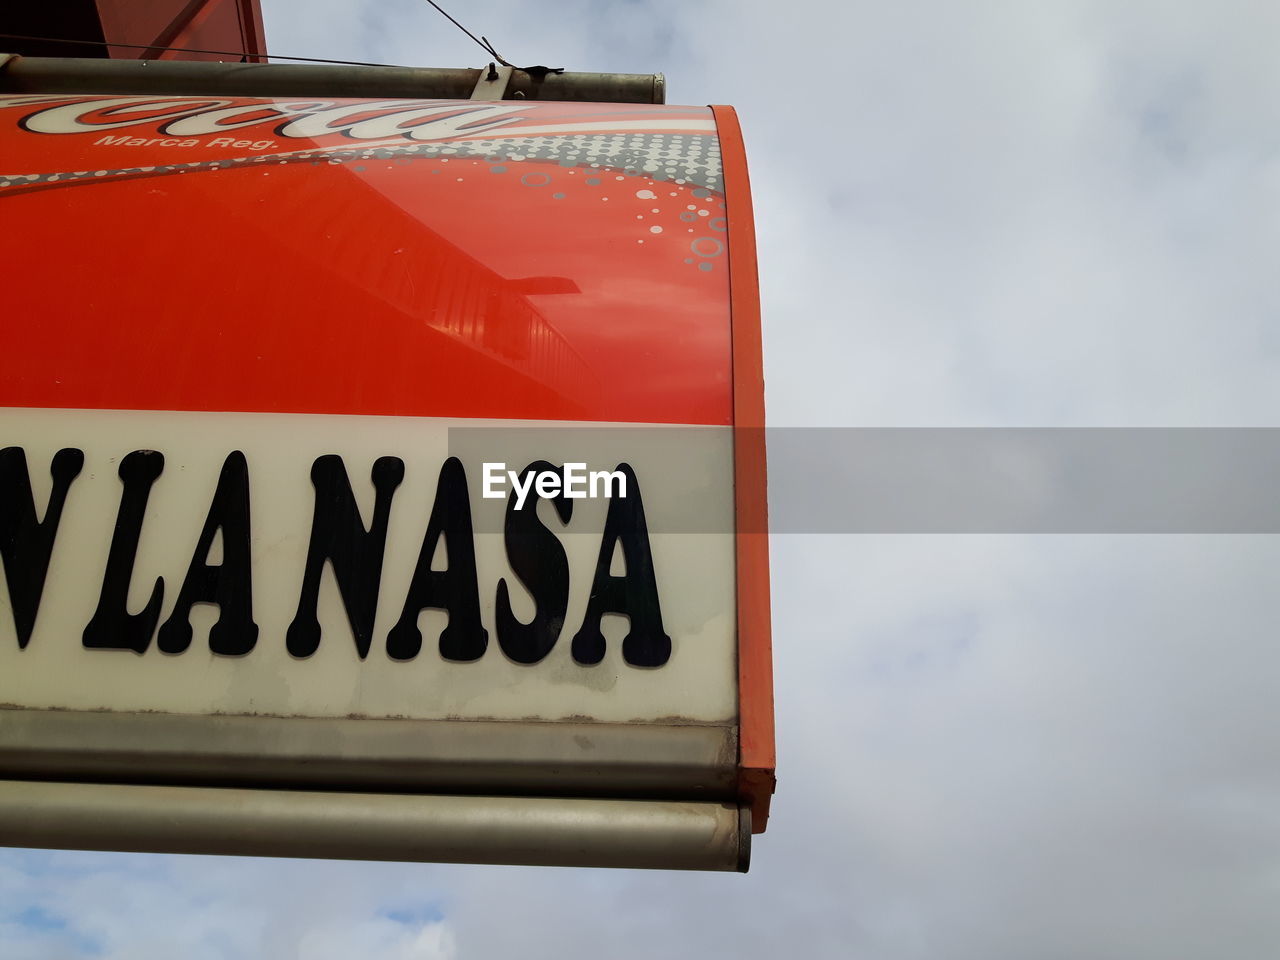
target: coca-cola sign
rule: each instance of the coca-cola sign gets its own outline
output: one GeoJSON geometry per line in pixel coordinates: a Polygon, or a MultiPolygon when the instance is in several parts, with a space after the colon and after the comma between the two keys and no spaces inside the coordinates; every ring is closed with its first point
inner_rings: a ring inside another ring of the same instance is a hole
{"type": "MultiPolygon", "coordinates": [[[[546,104],[529,105],[423,100],[341,101],[327,100],[271,101],[216,98],[157,98],[151,97],[77,98],[35,97],[0,97],[0,106],[39,106],[18,121],[29,132],[49,134],[82,134],[129,128],[144,128],[169,137],[182,138],[201,137],[249,128],[283,138],[313,140],[337,135],[356,140],[387,140],[428,141],[491,135],[498,130],[518,132],[521,136],[628,130],[647,131],[656,127],[652,118],[562,118],[557,122],[546,104]]],[[[664,117],[658,129],[711,132],[706,116],[664,117]]]]}
{"type": "MultiPolygon", "coordinates": [[[[728,805],[734,832],[748,803],[761,827],[772,779],[763,472],[754,261],[740,135],[727,109],[637,104],[145,96],[0,95],[0,246],[11,275],[0,379],[0,752],[24,778],[225,786],[430,791],[493,795],[639,797],[728,805]]],[[[102,822],[95,808],[58,826],[102,822]]],[[[89,843],[118,843],[106,828],[89,843]]]]}
{"type": "Polygon", "coordinates": [[[17,140],[0,170],[0,188],[27,190],[103,178],[110,180],[223,169],[229,165],[272,163],[341,163],[371,159],[469,157],[515,162],[544,162],[553,167],[614,168],[627,175],[718,191],[722,184],[714,124],[705,109],[677,107],[657,111],[646,106],[539,103],[521,104],[418,100],[282,100],[206,97],[88,97],[0,95],[0,120],[30,135],[17,140]],[[80,156],[81,169],[53,166],[55,156],[65,161],[71,145],[80,156]]]}

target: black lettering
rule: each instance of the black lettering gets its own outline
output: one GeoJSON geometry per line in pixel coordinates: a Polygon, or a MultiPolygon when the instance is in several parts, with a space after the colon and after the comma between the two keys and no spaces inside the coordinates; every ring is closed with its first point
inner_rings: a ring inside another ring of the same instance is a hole
{"type": "Polygon", "coordinates": [[[325,561],[329,561],[342,598],[361,661],[367,658],[373,635],[391,501],[404,475],[404,461],[395,457],[381,457],[374,463],[371,474],[376,493],[373,521],[368,530],[364,527],[341,456],[328,455],[317,458],[310,474],[316,492],[312,530],[298,610],[286,633],[288,653],[297,658],[309,657],[318,649],[322,631],[316,614],[320,579],[325,561]]]}
{"type": "Polygon", "coordinates": [[[228,455],[224,462],[208,514],[171,616],[160,628],[156,644],[163,653],[172,654],[182,653],[189,647],[193,634],[189,617],[194,603],[213,603],[219,606],[219,619],[209,630],[209,647],[213,653],[225,656],[239,656],[249,653],[256,643],[258,628],[252,618],[249,476],[246,458],[242,452],[236,451],[228,455]],[[206,561],[218,530],[222,533],[223,558],[220,564],[209,565],[206,561]]]}
{"type": "Polygon", "coordinates": [[[444,660],[472,661],[480,658],[486,651],[488,636],[481,622],[472,523],[465,471],[458,458],[451,457],[442,465],[432,510],[422,546],[400,619],[387,636],[387,653],[393,660],[413,659],[420,652],[422,640],[417,621],[422,608],[441,609],[448,611],[448,624],[439,636],[439,651],[444,660]],[[445,539],[448,564],[446,571],[431,571],[431,562],[442,535],[445,539]]]}
{"type": "Polygon", "coordinates": [[[124,485],[97,609],[84,631],[82,641],[86,648],[129,649],[142,654],[149,645],[156,626],[163,597],[163,577],[157,577],[149,600],[141,613],[131,615],[127,610],[127,600],[143,521],[151,487],[163,471],[164,457],[159,451],[139,450],[127,454],[120,463],[118,473],[124,485]]]}
{"type": "Polygon", "coordinates": [[[24,450],[18,447],[0,449],[0,554],[3,558],[6,579],[20,649],[26,649],[39,608],[55,538],[69,487],[82,469],[84,456],[80,449],[68,448],[57,451],[51,463],[52,490],[43,520],[38,520],[24,450]]]}
{"type": "Polygon", "coordinates": [[[606,643],[600,627],[604,613],[624,614],[629,620],[629,629],[622,646],[624,660],[632,666],[659,667],[669,661],[671,641],[664,631],[645,516],[638,482],[630,465],[622,462],[617,469],[626,476],[626,497],[611,497],[586,614],[583,623],[572,641],[572,657],[579,664],[590,665],[599,663],[604,656],[606,643]],[[610,569],[616,545],[620,541],[627,572],[622,576],[611,576],[610,569]]]}
{"type": "MultiPolygon", "coordinates": [[[[497,587],[496,630],[499,646],[511,660],[525,664],[541,662],[554,646],[563,628],[568,601],[570,580],[567,557],[563,546],[553,532],[546,527],[537,516],[537,498],[523,510],[516,510],[517,495],[513,489],[507,504],[504,527],[504,542],[510,566],[535,600],[534,620],[527,624],[516,618],[511,608],[506,578],[500,579],[497,587]]],[[[572,514],[572,501],[564,495],[562,482],[559,492],[551,500],[562,523],[568,523],[572,514]]],[[[537,461],[524,469],[521,480],[540,473],[557,471],[556,467],[544,461],[537,461]]]]}

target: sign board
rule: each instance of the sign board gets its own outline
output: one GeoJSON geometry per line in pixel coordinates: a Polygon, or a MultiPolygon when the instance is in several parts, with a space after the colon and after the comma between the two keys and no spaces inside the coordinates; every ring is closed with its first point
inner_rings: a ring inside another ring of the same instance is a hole
{"type": "Polygon", "coordinates": [[[23,95],[0,97],[0,203],[7,284],[0,391],[0,705],[0,842],[31,845],[743,869],[749,831],[763,831],[773,774],[761,366],[753,239],[742,138],[729,108],[509,102],[23,95]]]}

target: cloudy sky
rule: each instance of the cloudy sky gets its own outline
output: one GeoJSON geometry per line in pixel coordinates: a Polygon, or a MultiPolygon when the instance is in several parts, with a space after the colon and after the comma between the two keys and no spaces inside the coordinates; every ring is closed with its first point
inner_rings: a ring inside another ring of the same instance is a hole
{"type": "MultiPolygon", "coordinates": [[[[1037,960],[1273,957],[1280,938],[1279,550],[1272,535],[782,535],[772,542],[780,789],[748,875],[372,864],[8,851],[0,855],[0,952],[16,960],[269,958],[409,960],[497,957],[855,957],[861,960],[1037,960]]],[[[776,426],[1280,427],[1280,296],[1275,259],[1280,239],[1280,7],[1262,0],[1039,0],[1035,3],[931,2],[476,0],[452,11],[514,62],[667,75],[671,102],[735,104],[745,128],[757,205],[769,415],[776,426]]],[[[484,55],[420,0],[263,0],[269,46],[278,53],[437,66],[478,66],[484,55]]],[[[773,501],[804,496],[809,480],[794,462],[770,462],[773,501]]]]}

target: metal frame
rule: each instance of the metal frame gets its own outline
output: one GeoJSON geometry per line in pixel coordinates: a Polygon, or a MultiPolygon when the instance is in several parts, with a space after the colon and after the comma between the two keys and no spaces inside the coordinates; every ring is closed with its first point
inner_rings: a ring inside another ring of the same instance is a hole
{"type": "MultiPolygon", "coordinates": [[[[0,93],[19,94],[218,95],[222,96],[281,97],[470,99],[490,74],[489,69],[459,69],[204,62],[200,61],[39,58],[0,54],[0,89],[0,93]]],[[[665,102],[665,81],[662,74],[563,73],[503,67],[510,77],[497,99],[661,104],[665,102]]]]}
{"type": "Polygon", "coordinates": [[[725,800],[734,798],[738,739],[732,726],[433,720],[290,718],[262,716],[217,716],[20,709],[0,709],[0,777],[299,787],[518,793],[565,796],[619,796],[725,800]]]}
{"type": "Polygon", "coordinates": [[[380,794],[46,782],[0,781],[0,839],[10,846],[318,858],[709,870],[747,872],[750,852],[750,815],[735,804],[612,800],[380,794]]]}
{"type": "Polygon", "coordinates": [[[0,717],[0,844],[11,846],[328,858],[746,871],[752,830],[750,810],[736,802],[737,732],[732,726],[696,725],[215,716],[2,708],[0,717]]]}

